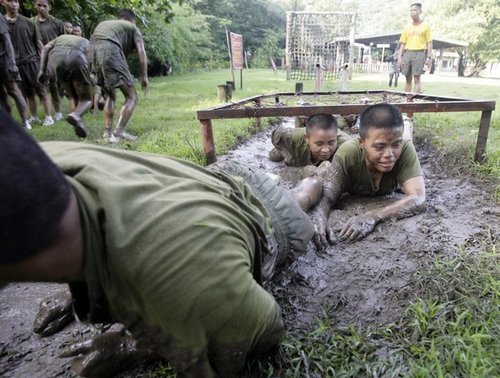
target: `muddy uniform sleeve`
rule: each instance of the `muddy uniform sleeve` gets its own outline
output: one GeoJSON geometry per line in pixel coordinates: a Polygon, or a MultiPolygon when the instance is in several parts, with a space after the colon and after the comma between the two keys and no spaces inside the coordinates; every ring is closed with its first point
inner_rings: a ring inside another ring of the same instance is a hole
{"type": "Polygon", "coordinates": [[[395,168],[397,182],[401,185],[406,181],[411,178],[424,175],[423,174],[416,151],[414,146],[411,141],[405,141],[403,145],[401,154],[399,159],[395,168]]]}

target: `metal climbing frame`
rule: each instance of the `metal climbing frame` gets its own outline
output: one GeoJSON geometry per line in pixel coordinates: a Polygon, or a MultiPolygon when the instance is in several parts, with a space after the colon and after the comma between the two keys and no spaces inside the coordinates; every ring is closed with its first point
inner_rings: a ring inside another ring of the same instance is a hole
{"type": "Polygon", "coordinates": [[[232,103],[212,108],[197,111],[197,117],[201,124],[201,136],[207,163],[208,164],[216,161],[216,153],[212,127],[212,119],[219,119],[256,118],[256,129],[260,129],[261,117],[281,117],[308,116],[321,113],[342,115],[359,114],[371,104],[379,102],[391,103],[410,116],[414,113],[423,112],[429,113],[440,112],[460,112],[481,111],[481,115],[474,159],[478,162],[483,162],[486,155],[486,146],[492,113],[496,104],[494,100],[479,100],[456,98],[419,94],[409,98],[405,92],[376,90],[374,91],[354,91],[310,93],[277,93],[255,96],[232,103]]]}

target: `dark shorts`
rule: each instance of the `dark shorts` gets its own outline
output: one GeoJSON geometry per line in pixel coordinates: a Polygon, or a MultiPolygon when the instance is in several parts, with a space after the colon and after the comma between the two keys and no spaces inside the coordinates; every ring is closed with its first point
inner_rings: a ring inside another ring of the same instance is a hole
{"type": "Polygon", "coordinates": [[[412,75],[415,76],[420,76],[423,72],[424,65],[426,60],[426,50],[405,50],[403,58],[403,64],[401,72],[404,76],[412,75]]]}
{"type": "Polygon", "coordinates": [[[36,61],[34,62],[18,65],[19,73],[22,81],[21,86],[22,91],[25,96],[32,96],[36,93],[37,95],[41,96],[46,94],[46,89],[37,79],[39,71],[39,62],[36,61]]]}
{"type": "Polygon", "coordinates": [[[272,232],[268,237],[269,252],[264,258],[264,270],[263,275],[264,279],[269,278],[277,271],[285,267],[299,256],[305,252],[307,245],[314,235],[314,228],[309,218],[298,205],[288,190],[280,186],[269,176],[263,171],[249,167],[235,161],[224,160],[213,164],[210,169],[218,169],[231,175],[242,177],[251,188],[253,192],[266,208],[271,218],[272,232]]]}
{"type": "Polygon", "coordinates": [[[126,58],[121,48],[115,43],[108,41],[93,41],[89,49],[88,58],[90,70],[95,76],[96,84],[107,90],[112,90],[123,85],[134,86],[134,81],[129,69],[126,58]]]}
{"type": "Polygon", "coordinates": [[[49,66],[50,76],[58,82],[60,83],[73,82],[75,81],[87,84],[88,85],[93,85],[85,54],[78,50],[70,49],[61,49],[59,48],[50,52],[49,59],[49,66]]]}

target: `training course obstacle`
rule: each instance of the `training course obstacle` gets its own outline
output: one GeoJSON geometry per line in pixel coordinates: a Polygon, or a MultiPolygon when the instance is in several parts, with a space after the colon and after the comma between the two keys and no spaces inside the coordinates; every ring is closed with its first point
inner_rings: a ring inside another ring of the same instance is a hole
{"type": "Polygon", "coordinates": [[[415,94],[410,97],[404,92],[381,90],[357,91],[308,93],[277,93],[255,96],[235,102],[212,108],[197,111],[197,117],[201,124],[201,136],[207,164],[215,162],[216,158],[215,142],[213,137],[212,120],[219,119],[256,118],[256,127],[260,129],[261,117],[281,117],[308,116],[321,113],[342,115],[359,114],[371,104],[382,102],[394,104],[403,113],[408,113],[411,117],[414,113],[425,112],[429,113],[440,112],[460,112],[481,111],[481,115],[474,159],[480,163],[484,161],[486,154],[486,146],[492,113],[495,108],[495,100],[479,100],[447,97],[424,94],[415,94]]]}

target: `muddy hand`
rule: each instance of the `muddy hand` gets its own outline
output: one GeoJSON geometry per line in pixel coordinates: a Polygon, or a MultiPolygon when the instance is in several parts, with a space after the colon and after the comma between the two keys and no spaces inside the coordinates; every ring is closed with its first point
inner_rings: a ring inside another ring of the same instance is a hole
{"type": "Polygon", "coordinates": [[[63,292],[45,299],[40,304],[39,312],[36,315],[33,326],[33,331],[43,337],[51,335],[63,329],[68,324],[74,320],[74,315],[73,313],[71,296],[69,293],[63,292]]]}
{"type": "Polygon", "coordinates": [[[363,214],[349,219],[345,226],[344,226],[340,232],[340,236],[342,240],[354,241],[362,238],[372,231],[375,227],[376,223],[375,219],[370,215],[363,214]]]}
{"type": "Polygon", "coordinates": [[[329,240],[333,240],[332,239],[329,234],[329,230],[327,229],[328,223],[326,219],[319,219],[315,227],[315,233],[313,239],[313,241],[316,247],[317,251],[321,251],[329,247],[329,240]]]}
{"type": "Polygon", "coordinates": [[[74,357],[71,363],[73,370],[79,375],[85,377],[92,377],[96,378],[113,376],[121,371],[130,368],[150,355],[149,351],[137,348],[137,343],[131,336],[127,335],[123,332],[108,332],[72,346],[63,351],[60,355],[62,357],[74,357]]]}

